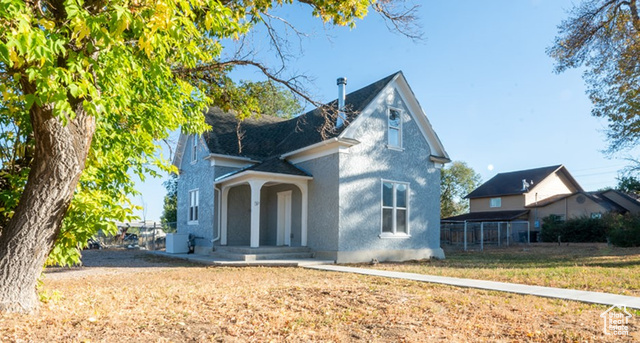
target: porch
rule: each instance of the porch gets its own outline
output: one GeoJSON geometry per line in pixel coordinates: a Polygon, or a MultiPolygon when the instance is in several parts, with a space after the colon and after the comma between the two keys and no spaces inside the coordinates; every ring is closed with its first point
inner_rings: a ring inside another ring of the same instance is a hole
{"type": "MultiPolygon", "coordinates": [[[[308,195],[308,181],[313,180],[311,176],[285,161],[274,159],[216,179],[214,184],[219,195],[219,207],[220,245],[213,248],[218,251],[227,246],[242,249],[256,249],[264,246],[273,247],[307,247],[308,195]]],[[[225,253],[251,255],[255,253],[236,250],[225,253]]],[[[272,253],[267,249],[256,254],[272,253]]]]}

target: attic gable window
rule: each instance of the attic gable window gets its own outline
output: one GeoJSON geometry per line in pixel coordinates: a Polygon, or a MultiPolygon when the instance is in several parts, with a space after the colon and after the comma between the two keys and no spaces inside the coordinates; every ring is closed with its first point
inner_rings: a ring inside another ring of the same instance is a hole
{"type": "Polygon", "coordinates": [[[400,110],[392,108],[388,109],[388,147],[393,148],[402,148],[402,115],[400,110]]]}
{"type": "Polygon", "coordinates": [[[491,198],[490,201],[490,207],[493,208],[500,208],[501,206],[501,198],[497,197],[499,198],[491,198]]]}
{"type": "Polygon", "coordinates": [[[193,163],[197,161],[197,154],[198,138],[198,134],[195,134],[193,137],[192,147],[191,152],[191,162],[193,163]]]}

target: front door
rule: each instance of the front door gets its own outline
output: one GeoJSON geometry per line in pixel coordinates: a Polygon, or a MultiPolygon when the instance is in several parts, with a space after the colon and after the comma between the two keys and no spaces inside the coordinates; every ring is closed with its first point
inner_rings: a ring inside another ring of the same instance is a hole
{"type": "Polygon", "coordinates": [[[280,246],[284,245],[289,247],[291,244],[291,227],[292,205],[292,191],[287,191],[283,192],[277,192],[277,245],[280,246]]]}

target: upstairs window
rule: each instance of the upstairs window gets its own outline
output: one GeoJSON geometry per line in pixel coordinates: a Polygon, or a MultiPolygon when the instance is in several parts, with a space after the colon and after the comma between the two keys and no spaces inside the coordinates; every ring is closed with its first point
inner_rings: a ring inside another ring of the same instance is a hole
{"type": "Polygon", "coordinates": [[[196,223],[198,220],[199,195],[199,191],[200,190],[197,189],[189,191],[189,208],[188,221],[191,223],[196,223]]]}
{"type": "Polygon", "coordinates": [[[195,134],[193,137],[192,147],[191,152],[191,163],[196,162],[197,158],[198,137],[198,134],[195,134]]]}
{"type": "Polygon", "coordinates": [[[501,198],[491,198],[490,201],[490,207],[493,208],[500,208],[501,206],[501,198]]]}
{"type": "Polygon", "coordinates": [[[396,109],[391,108],[388,112],[388,146],[394,148],[402,148],[402,118],[401,111],[396,109]]]}
{"type": "Polygon", "coordinates": [[[389,181],[383,181],[382,188],[382,235],[388,236],[391,235],[402,235],[406,236],[409,232],[408,227],[408,210],[409,206],[408,197],[409,184],[389,181]]]}

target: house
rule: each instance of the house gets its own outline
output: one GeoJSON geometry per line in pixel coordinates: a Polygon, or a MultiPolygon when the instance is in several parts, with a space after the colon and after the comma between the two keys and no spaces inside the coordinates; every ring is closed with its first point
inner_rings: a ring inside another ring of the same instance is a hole
{"type": "Polygon", "coordinates": [[[531,230],[540,230],[541,219],[553,215],[562,220],[587,216],[596,218],[607,212],[626,213],[640,213],[640,202],[619,191],[611,190],[595,192],[585,192],[563,164],[545,167],[504,173],[499,173],[466,196],[470,202],[470,213],[444,219],[451,221],[486,222],[502,222],[529,221],[531,230]]]}
{"type": "Polygon", "coordinates": [[[327,116],[322,107],[288,120],[264,115],[239,122],[234,115],[212,108],[205,115],[211,130],[201,135],[180,135],[174,162],[180,172],[178,182],[178,232],[197,236],[195,252],[204,253],[232,246],[254,249],[277,246],[307,248],[318,258],[346,262],[367,262],[373,259],[395,261],[444,256],[439,241],[439,196],[440,168],[450,159],[402,73],[398,72],[346,95],[346,78],[338,79],[338,99],[327,105],[325,109],[340,109],[339,116],[327,116]]]}

